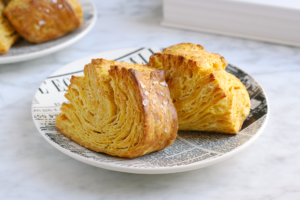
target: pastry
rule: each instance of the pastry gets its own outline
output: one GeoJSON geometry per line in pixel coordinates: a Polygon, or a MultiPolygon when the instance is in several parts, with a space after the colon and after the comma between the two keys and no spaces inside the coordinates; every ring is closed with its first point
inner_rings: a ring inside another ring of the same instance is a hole
{"type": "Polygon", "coordinates": [[[166,48],[162,53],[157,53],[152,55],[148,64],[149,66],[166,71],[166,81],[169,87],[172,100],[178,113],[179,130],[191,130],[217,132],[233,134],[237,134],[240,130],[244,121],[250,112],[250,100],[249,95],[244,85],[234,76],[225,71],[226,63],[225,59],[218,54],[210,53],[204,50],[202,46],[189,43],[183,43],[166,48]]]}
{"type": "Polygon", "coordinates": [[[77,0],[10,0],[7,6],[4,11],[4,13],[9,20],[20,35],[25,39],[30,42],[35,43],[40,43],[52,40],[62,36],[79,27],[81,23],[83,16],[82,10],[80,5],[77,0]]]}
{"type": "Polygon", "coordinates": [[[17,33],[5,16],[3,14],[4,7],[5,7],[3,2],[4,1],[0,0],[0,54],[3,54],[7,52],[13,44],[17,41],[19,37],[17,33]]]}
{"type": "Polygon", "coordinates": [[[172,144],[176,137],[178,128],[177,114],[169,94],[169,90],[165,82],[165,71],[159,70],[143,65],[111,61],[102,59],[93,59],[91,63],[85,66],[84,71],[84,76],[80,77],[72,76],[71,81],[65,96],[70,102],[62,105],[61,112],[56,118],[56,127],[65,136],[83,146],[95,151],[105,153],[116,156],[130,158],[141,156],[152,152],[161,150],[172,144]]]}

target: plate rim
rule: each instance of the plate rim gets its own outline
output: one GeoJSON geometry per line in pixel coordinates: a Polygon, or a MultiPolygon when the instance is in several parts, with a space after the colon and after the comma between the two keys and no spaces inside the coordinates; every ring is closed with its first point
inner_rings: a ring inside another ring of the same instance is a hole
{"type": "Polygon", "coordinates": [[[47,48],[40,51],[32,52],[25,54],[13,56],[8,57],[0,58],[0,64],[5,64],[16,63],[24,61],[26,61],[45,56],[53,53],[63,49],[67,47],[81,39],[88,33],[89,33],[94,26],[97,20],[97,10],[94,3],[90,0],[86,0],[91,4],[93,11],[94,14],[92,19],[90,25],[79,34],[72,38],[66,41],[52,47],[47,48]]]}
{"type": "MultiPolygon", "coordinates": [[[[261,135],[265,128],[269,119],[270,111],[270,106],[267,94],[260,83],[246,72],[234,65],[233,65],[242,71],[253,79],[260,87],[264,95],[266,100],[267,110],[266,117],[261,126],[254,136],[250,138],[250,139],[240,146],[229,152],[223,154],[223,155],[206,160],[204,160],[189,164],[185,165],[169,167],[151,168],[145,168],[129,167],[114,165],[107,163],[100,162],[83,157],[77,154],[71,152],[55,143],[38,129],[38,126],[36,122],[33,117],[34,116],[33,111],[33,104],[31,104],[31,113],[32,119],[38,131],[48,143],[49,143],[55,148],[61,152],[81,162],[97,167],[105,169],[110,170],[129,173],[140,174],[166,174],[184,172],[202,168],[210,166],[216,164],[225,160],[237,154],[251,145],[261,135]]],[[[105,53],[110,52],[121,50],[130,50],[139,48],[141,47],[133,47],[131,48],[126,48],[104,51],[81,58],[74,61],[66,64],[55,71],[48,76],[49,78],[58,71],[66,66],[79,61],[80,60],[86,60],[94,56],[105,53]]],[[[37,90],[33,97],[32,103],[33,102],[36,94],[37,94],[38,90],[37,90]]],[[[144,47],[147,48],[160,48],[158,47],[144,47]]]]}

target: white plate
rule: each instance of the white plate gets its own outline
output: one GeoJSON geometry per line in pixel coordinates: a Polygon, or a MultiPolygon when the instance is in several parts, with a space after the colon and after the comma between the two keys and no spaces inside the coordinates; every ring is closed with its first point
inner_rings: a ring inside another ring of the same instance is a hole
{"type": "Polygon", "coordinates": [[[23,39],[14,44],[11,48],[6,54],[0,55],[0,64],[20,62],[20,61],[24,61],[44,56],[53,53],[62,49],[74,43],[80,39],[89,32],[95,23],[97,18],[96,8],[90,0],[78,0],[82,7],[84,16],[83,17],[82,25],[77,29],[62,37],[45,43],[37,44],[29,43],[23,39]]]}
{"type": "Polygon", "coordinates": [[[248,146],[259,137],[266,125],[269,113],[267,97],[262,89],[254,79],[238,68],[230,64],[227,67],[227,71],[237,76],[245,85],[250,95],[252,105],[250,115],[246,120],[242,129],[238,135],[234,135],[191,131],[179,131],[178,136],[174,143],[166,149],[133,159],[127,159],[110,156],[102,153],[98,153],[81,146],[70,140],[58,132],[55,127],[55,116],[59,113],[60,105],[67,101],[64,96],[72,74],[79,76],[84,74],[82,72],[84,65],[90,62],[92,58],[104,58],[113,60],[129,62],[146,63],[149,57],[152,53],[161,51],[161,48],[131,48],[99,53],[76,61],[61,68],[49,76],[40,86],[33,99],[32,106],[32,116],[35,124],[41,135],[54,147],[67,155],[85,163],[99,167],[112,170],[132,173],[149,174],[173,173],[191,170],[208,166],[226,159],[236,154],[248,146]]]}

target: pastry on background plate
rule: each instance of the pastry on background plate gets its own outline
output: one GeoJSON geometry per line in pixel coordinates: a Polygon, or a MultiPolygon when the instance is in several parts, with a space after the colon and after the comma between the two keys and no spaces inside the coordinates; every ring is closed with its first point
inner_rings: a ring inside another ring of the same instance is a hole
{"type": "Polygon", "coordinates": [[[14,43],[18,40],[19,36],[18,34],[11,24],[3,14],[4,7],[5,7],[3,2],[4,1],[0,0],[0,54],[3,54],[7,52],[14,43]]]}
{"type": "Polygon", "coordinates": [[[81,6],[77,0],[10,0],[6,8],[5,7],[4,13],[9,20],[13,26],[22,37],[28,41],[34,43],[40,43],[49,41],[60,37],[79,27],[81,23],[83,16],[81,6]]]}
{"type": "Polygon", "coordinates": [[[131,158],[141,156],[152,152],[161,150],[171,145],[176,138],[178,129],[177,114],[171,99],[168,87],[165,82],[165,71],[159,70],[143,65],[111,61],[102,59],[94,59],[91,63],[85,66],[84,71],[84,76],[80,77],[72,76],[71,82],[65,96],[71,103],[64,103],[61,108],[62,112],[56,118],[56,127],[65,136],[83,146],[95,151],[105,153],[116,156],[131,158]]]}
{"type": "Polygon", "coordinates": [[[245,87],[238,78],[226,72],[225,68],[227,64],[224,58],[217,54],[207,52],[201,45],[186,43],[183,43],[166,48],[162,53],[153,54],[150,58],[148,65],[157,69],[166,70],[166,81],[169,87],[172,100],[177,111],[178,115],[179,130],[191,130],[217,132],[233,134],[237,134],[240,130],[244,121],[250,112],[250,100],[249,95],[245,87]]]}

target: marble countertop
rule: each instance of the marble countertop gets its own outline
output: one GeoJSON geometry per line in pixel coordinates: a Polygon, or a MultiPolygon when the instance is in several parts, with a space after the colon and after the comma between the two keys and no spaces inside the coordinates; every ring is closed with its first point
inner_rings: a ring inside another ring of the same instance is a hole
{"type": "Polygon", "coordinates": [[[253,199],[292,200],[300,199],[300,147],[299,143],[300,139],[300,48],[280,45],[218,35],[166,28],[159,25],[162,18],[162,4],[161,0],[142,1],[132,0],[98,1],[94,0],[98,13],[97,23],[90,33],[78,42],[59,52],[40,58],[20,63],[0,65],[0,161],[0,199],[92,199],[207,199],[211,200],[220,199],[240,199],[247,200],[253,199]],[[270,119],[262,135],[249,147],[234,157],[215,165],[205,168],[182,173],[159,175],[142,175],[117,172],[98,168],[82,163],[63,154],[47,143],[40,135],[35,127],[31,117],[31,101],[40,83],[51,73],[68,63],[83,57],[103,51],[132,47],[151,46],[165,47],[182,42],[191,42],[203,45],[208,51],[217,52],[225,57],[227,61],[246,71],[260,83],[268,96],[270,105],[270,119]]]}

